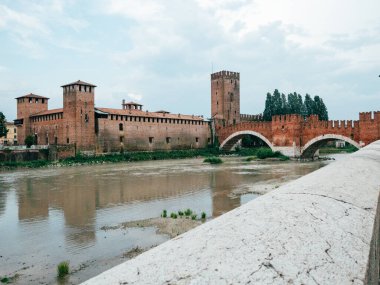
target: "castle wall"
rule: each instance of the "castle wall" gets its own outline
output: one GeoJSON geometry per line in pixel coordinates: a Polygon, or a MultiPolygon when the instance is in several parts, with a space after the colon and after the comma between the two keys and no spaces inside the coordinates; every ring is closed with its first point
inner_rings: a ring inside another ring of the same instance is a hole
{"type": "Polygon", "coordinates": [[[208,122],[199,120],[170,119],[171,123],[169,123],[169,119],[164,119],[147,117],[127,116],[113,116],[109,115],[108,118],[98,118],[97,152],[117,152],[123,150],[133,151],[134,150],[167,150],[180,149],[205,148],[211,140],[209,126],[208,122]]]}
{"type": "Polygon", "coordinates": [[[49,114],[37,116],[32,116],[30,119],[30,128],[29,133],[37,138],[37,145],[60,144],[66,144],[66,135],[68,128],[65,127],[65,122],[63,118],[63,112],[49,114]]]}

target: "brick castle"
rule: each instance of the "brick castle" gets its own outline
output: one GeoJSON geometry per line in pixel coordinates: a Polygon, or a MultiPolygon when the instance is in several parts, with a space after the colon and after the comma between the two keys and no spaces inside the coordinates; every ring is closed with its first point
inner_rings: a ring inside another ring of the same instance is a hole
{"type": "Polygon", "coordinates": [[[125,150],[163,150],[201,148],[205,147],[217,138],[223,149],[230,149],[245,135],[252,135],[261,139],[274,150],[278,150],[290,156],[312,156],[319,146],[329,140],[342,140],[359,147],[366,145],[371,142],[380,139],[380,112],[368,113],[359,113],[359,121],[319,121],[317,116],[313,115],[305,119],[299,115],[274,116],[271,122],[263,122],[261,115],[252,115],[240,114],[240,73],[227,71],[222,71],[211,74],[211,120],[206,120],[201,116],[174,114],[164,111],[150,112],[142,110],[142,104],[122,101],[122,108],[118,109],[95,107],[94,101],[96,85],[81,81],[77,81],[63,86],[63,108],[48,110],[48,98],[31,93],[17,98],[17,118],[15,122],[18,129],[18,140],[21,144],[27,135],[34,136],[37,144],[44,145],[52,144],[59,145],[75,145],[77,150],[101,153],[125,150]]]}

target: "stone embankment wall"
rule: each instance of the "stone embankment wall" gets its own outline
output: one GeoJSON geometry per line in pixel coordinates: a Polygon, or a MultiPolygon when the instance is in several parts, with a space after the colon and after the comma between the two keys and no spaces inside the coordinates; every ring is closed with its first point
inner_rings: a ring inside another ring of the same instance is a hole
{"type": "Polygon", "coordinates": [[[0,150],[0,162],[22,162],[38,160],[48,160],[53,161],[66,158],[75,156],[76,148],[74,144],[70,144],[68,145],[50,145],[49,147],[41,149],[14,149],[10,148],[8,149],[0,150]]]}
{"type": "Polygon", "coordinates": [[[249,284],[377,284],[379,272],[379,210],[380,174],[380,140],[343,159],[279,188],[163,244],[101,274],[89,280],[85,284],[249,284]]]}

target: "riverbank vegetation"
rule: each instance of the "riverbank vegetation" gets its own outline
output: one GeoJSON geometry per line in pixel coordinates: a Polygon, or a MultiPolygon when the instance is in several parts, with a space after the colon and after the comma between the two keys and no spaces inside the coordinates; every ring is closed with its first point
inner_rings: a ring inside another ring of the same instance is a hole
{"type": "Polygon", "coordinates": [[[342,153],[352,153],[357,151],[358,150],[355,146],[348,144],[346,146],[337,148],[338,147],[329,146],[325,146],[320,148],[319,151],[320,154],[325,154],[342,153]]]}
{"type": "MultiPolygon", "coordinates": [[[[56,161],[39,160],[20,162],[10,161],[0,162],[0,170],[9,170],[19,168],[36,168],[52,166],[57,167],[78,165],[95,164],[126,162],[147,161],[154,160],[181,159],[203,157],[211,160],[206,162],[214,163],[220,159],[219,156],[233,155],[238,156],[257,156],[259,152],[266,152],[261,148],[242,148],[235,151],[224,151],[217,148],[208,148],[204,149],[181,150],[163,151],[157,151],[147,152],[140,151],[136,152],[114,153],[110,154],[86,155],[79,153],[74,157],[63,159],[56,161]]],[[[280,157],[276,154],[273,156],[269,155],[268,157],[280,157]]]]}
{"type": "Polygon", "coordinates": [[[219,164],[223,163],[222,159],[218,157],[212,156],[214,157],[211,157],[205,158],[203,162],[213,164],[219,164]]]}

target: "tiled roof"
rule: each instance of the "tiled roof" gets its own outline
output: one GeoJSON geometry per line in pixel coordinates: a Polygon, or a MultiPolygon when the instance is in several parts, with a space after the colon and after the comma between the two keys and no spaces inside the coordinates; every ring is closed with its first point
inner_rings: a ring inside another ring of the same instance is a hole
{"type": "Polygon", "coordinates": [[[89,83],[83,82],[85,81],[78,80],[78,81],[63,85],[60,87],[64,87],[72,85],[84,85],[94,87],[95,87],[97,86],[89,83]]]}
{"type": "Polygon", "coordinates": [[[50,98],[38,95],[31,93],[29,93],[29,94],[15,98],[15,99],[26,98],[39,98],[44,99],[48,99],[50,98]]]}
{"type": "Polygon", "coordinates": [[[53,109],[45,111],[44,111],[30,115],[30,117],[45,115],[48,115],[57,113],[61,113],[63,112],[63,108],[58,108],[60,109],[53,109]]]}
{"type": "Polygon", "coordinates": [[[123,103],[123,105],[133,105],[144,106],[141,104],[137,103],[130,101],[132,102],[123,103]]]}
{"type": "Polygon", "coordinates": [[[195,120],[204,120],[203,117],[199,116],[192,115],[174,114],[163,113],[151,112],[139,110],[126,110],[122,109],[102,108],[95,108],[103,112],[116,115],[137,116],[145,117],[160,118],[178,119],[195,120]]]}

